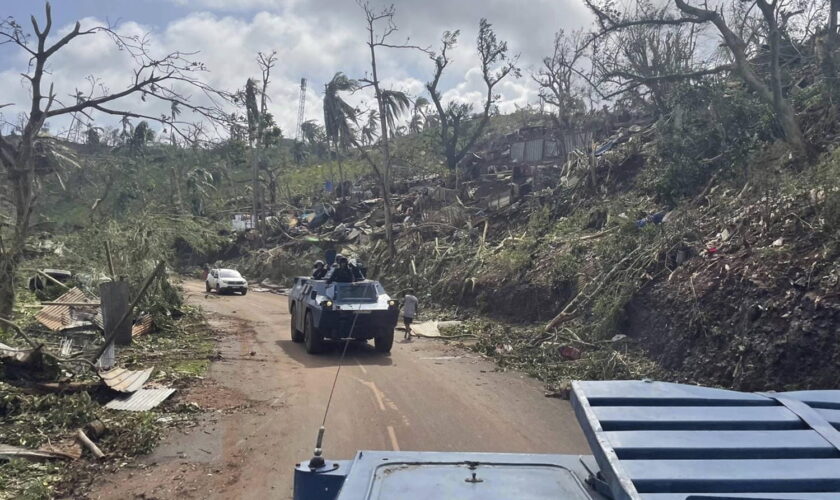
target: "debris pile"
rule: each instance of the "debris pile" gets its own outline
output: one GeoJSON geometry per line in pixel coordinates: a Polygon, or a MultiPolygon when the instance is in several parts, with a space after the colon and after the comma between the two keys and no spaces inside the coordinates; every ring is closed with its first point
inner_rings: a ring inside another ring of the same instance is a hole
{"type": "Polygon", "coordinates": [[[431,176],[407,180],[393,193],[394,255],[385,241],[382,198],[370,197],[373,186],[360,182],[343,198],[294,216],[296,223],[261,262],[264,274],[282,282],[309,271],[312,261],[341,251],[365,262],[370,275],[385,281],[396,294],[411,287],[422,294],[421,299],[450,309],[450,316],[469,320],[476,312],[502,323],[528,324],[495,332],[472,331],[483,353],[538,374],[557,388],[567,378],[639,377],[668,370],[671,378],[731,386],[744,390],[802,387],[825,386],[838,372],[812,373],[802,354],[820,351],[830,364],[829,328],[837,324],[835,279],[840,273],[830,262],[837,261],[830,227],[839,228],[836,176],[837,153],[825,159],[816,189],[813,177],[797,185],[788,168],[762,172],[789,186],[786,193],[773,184],[754,188],[716,171],[690,197],[678,206],[659,196],[656,186],[662,169],[656,164],[666,122],[641,118],[610,128],[603,137],[576,136],[543,127],[528,128],[484,141],[459,169],[459,177],[431,176]],[[804,330],[821,341],[804,341],[793,331],[804,330]],[[784,331],[780,341],[760,340],[784,331]],[[755,297],[748,307],[738,298],[755,297]],[[527,333],[521,343],[512,340],[527,333]]]}
{"type": "MultiPolygon", "coordinates": [[[[170,321],[157,330],[154,314],[142,313],[132,322],[133,312],[162,269],[160,264],[138,289],[130,290],[123,303],[115,305],[108,291],[111,287],[103,286],[101,298],[96,296],[75,277],[63,281],[46,280],[36,289],[54,298],[37,304],[25,303],[23,309],[40,308],[32,317],[24,315],[21,326],[3,319],[2,325],[9,333],[0,332],[0,483],[9,495],[76,496],[62,489],[67,477],[79,469],[71,464],[75,461],[124,461],[126,457],[148,452],[158,439],[161,425],[150,412],[165,412],[173,426],[185,420],[178,405],[166,404],[161,411],[159,406],[172,396],[191,374],[181,372],[179,366],[188,366],[206,361],[211,344],[203,339],[207,334],[200,321],[188,329],[170,321]],[[130,333],[114,349],[115,333],[124,321],[130,333]],[[185,344],[172,352],[171,345],[176,342],[185,344]]],[[[186,318],[197,318],[188,311],[186,318]]]]}

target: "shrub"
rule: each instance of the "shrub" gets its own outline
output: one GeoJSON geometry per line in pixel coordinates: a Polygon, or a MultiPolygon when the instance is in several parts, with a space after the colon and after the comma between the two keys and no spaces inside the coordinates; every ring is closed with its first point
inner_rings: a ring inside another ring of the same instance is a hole
{"type": "Polygon", "coordinates": [[[719,84],[708,83],[694,86],[690,85],[682,86],[674,96],[674,112],[667,118],[660,121],[657,128],[658,135],[654,157],[660,160],[654,171],[654,190],[659,199],[673,205],[681,198],[697,193],[719,169],[726,168],[744,169],[757,141],[773,139],[775,131],[772,116],[766,106],[759,103],[752,97],[740,90],[732,91],[719,84]]]}

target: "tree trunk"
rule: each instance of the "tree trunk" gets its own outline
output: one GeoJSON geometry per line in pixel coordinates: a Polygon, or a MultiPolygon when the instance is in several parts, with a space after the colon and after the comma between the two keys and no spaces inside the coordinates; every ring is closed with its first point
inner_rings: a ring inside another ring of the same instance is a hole
{"type": "Polygon", "coordinates": [[[341,152],[339,147],[337,145],[336,151],[339,173],[339,182],[341,198],[343,199],[346,197],[346,193],[344,191],[344,176],[343,172],[341,152]]]}
{"type": "Polygon", "coordinates": [[[181,178],[174,165],[171,169],[171,180],[173,189],[175,210],[179,214],[183,213],[183,199],[180,182],[181,178]]]}
{"type": "Polygon", "coordinates": [[[800,153],[807,153],[806,142],[795,116],[795,110],[788,100],[784,98],[784,93],[780,60],[780,50],[781,33],[775,15],[775,7],[762,0],[756,3],[763,14],[768,27],[768,37],[771,60],[770,67],[770,85],[772,93],[772,105],[789,144],[800,153]]]}
{"type": "Polygon", "coordinates": [[[685,0],[674,0],[677,6],[682,12],[714,24],[722,36],[727,47],[732,55],[736,70],[750,89],[754,91],[760,99],[772,107],[776,118],[784,133],[785,140],[798,155],[805,155],[810,152],[796,119],[794,107],[783,96],[779,58],[779,30],[775,16],[774,7],[765,0],[757,0],[756,4],[762,12],[765,21],[768,25],[768,33],[771,55],[771,72],[769,84],[764,82],[752,67],[746,52],[746,42],[730,29],[721,15],[717,12],[689,5],[685,0]]]}
{"type": "Polygon", "coordinates": [[[251,149],[252,183],[252,227],[258,229],[259,211],[258,205],[259,201],[258,170],[258,156],[257,154],[258,148],[256,145],[251,149]]]}
{"type": "Polygon", "coordinates": [[[389,253],[390,258],[396,257],[396,250],[393,237],[391,202],[390,197],[390,152],[388,134],[386,109],[382,100],[382,93],[380,89],[377,73],[373,33],[371,28],[370,35],[370,46],[372,71],[372,80],[378,105],[381,133],[380,141],[382,146],[383,158],[383,164],[380,179],[384,202],[385,230],[389,253]]]}
{"type": "Polygon", "coordinates": [[[16,296],[15,283],[15,277],[18,265],[18,258],[14,255],[4,252],[0,256],[0,317],[11,319],[16,296]]]}

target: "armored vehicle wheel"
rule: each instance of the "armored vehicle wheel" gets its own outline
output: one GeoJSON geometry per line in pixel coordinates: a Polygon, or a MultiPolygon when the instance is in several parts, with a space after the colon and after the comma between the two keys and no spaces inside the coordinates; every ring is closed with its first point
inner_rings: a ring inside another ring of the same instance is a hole
{"type": "Polygon", "coordinates": [[[306,351],[310,354],[316,354],[323,351],[324,341],[317,329],[315,328],[311,313],[307,312],[305,320],[304,339],[306,351]]]}
{"type": "Polygon", "coordinates": [[[291,313],[291,338],[293,342],[299,343],[304,341],[304,335],[301,331],[296,328],[297,321],[295,308],[292,306],[291,313]]]}
{"type": "Polygon", "coordinates": [[[375,351],[383,353],[390,353],[393,344],[394,338],[394,330],[392,329],[381,333],[375,337],[374,341],[375,351]]]}

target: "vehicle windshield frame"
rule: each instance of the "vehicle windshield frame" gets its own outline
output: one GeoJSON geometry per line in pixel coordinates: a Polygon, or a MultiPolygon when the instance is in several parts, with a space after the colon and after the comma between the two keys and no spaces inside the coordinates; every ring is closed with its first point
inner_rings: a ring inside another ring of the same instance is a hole
{"type": "Polygon", "coordinates": [[[224,279],[243,279],[242,275],[238,271],[234,270],[226,269],[222,269],[218,271],[219,278],[224,279]]]}
{"type": "Polygon", "coordinates": [[[334,296],[334,300],[337,302],[377,302],[379,295],[379,291],[374,283],[368,282],[355,282],[351,283],[335,283],[334,296]],[[346,290],[361,290],[364,289],[367,293],[361,296],[352,293],[349,297],[343,293],[346,290]]]}

